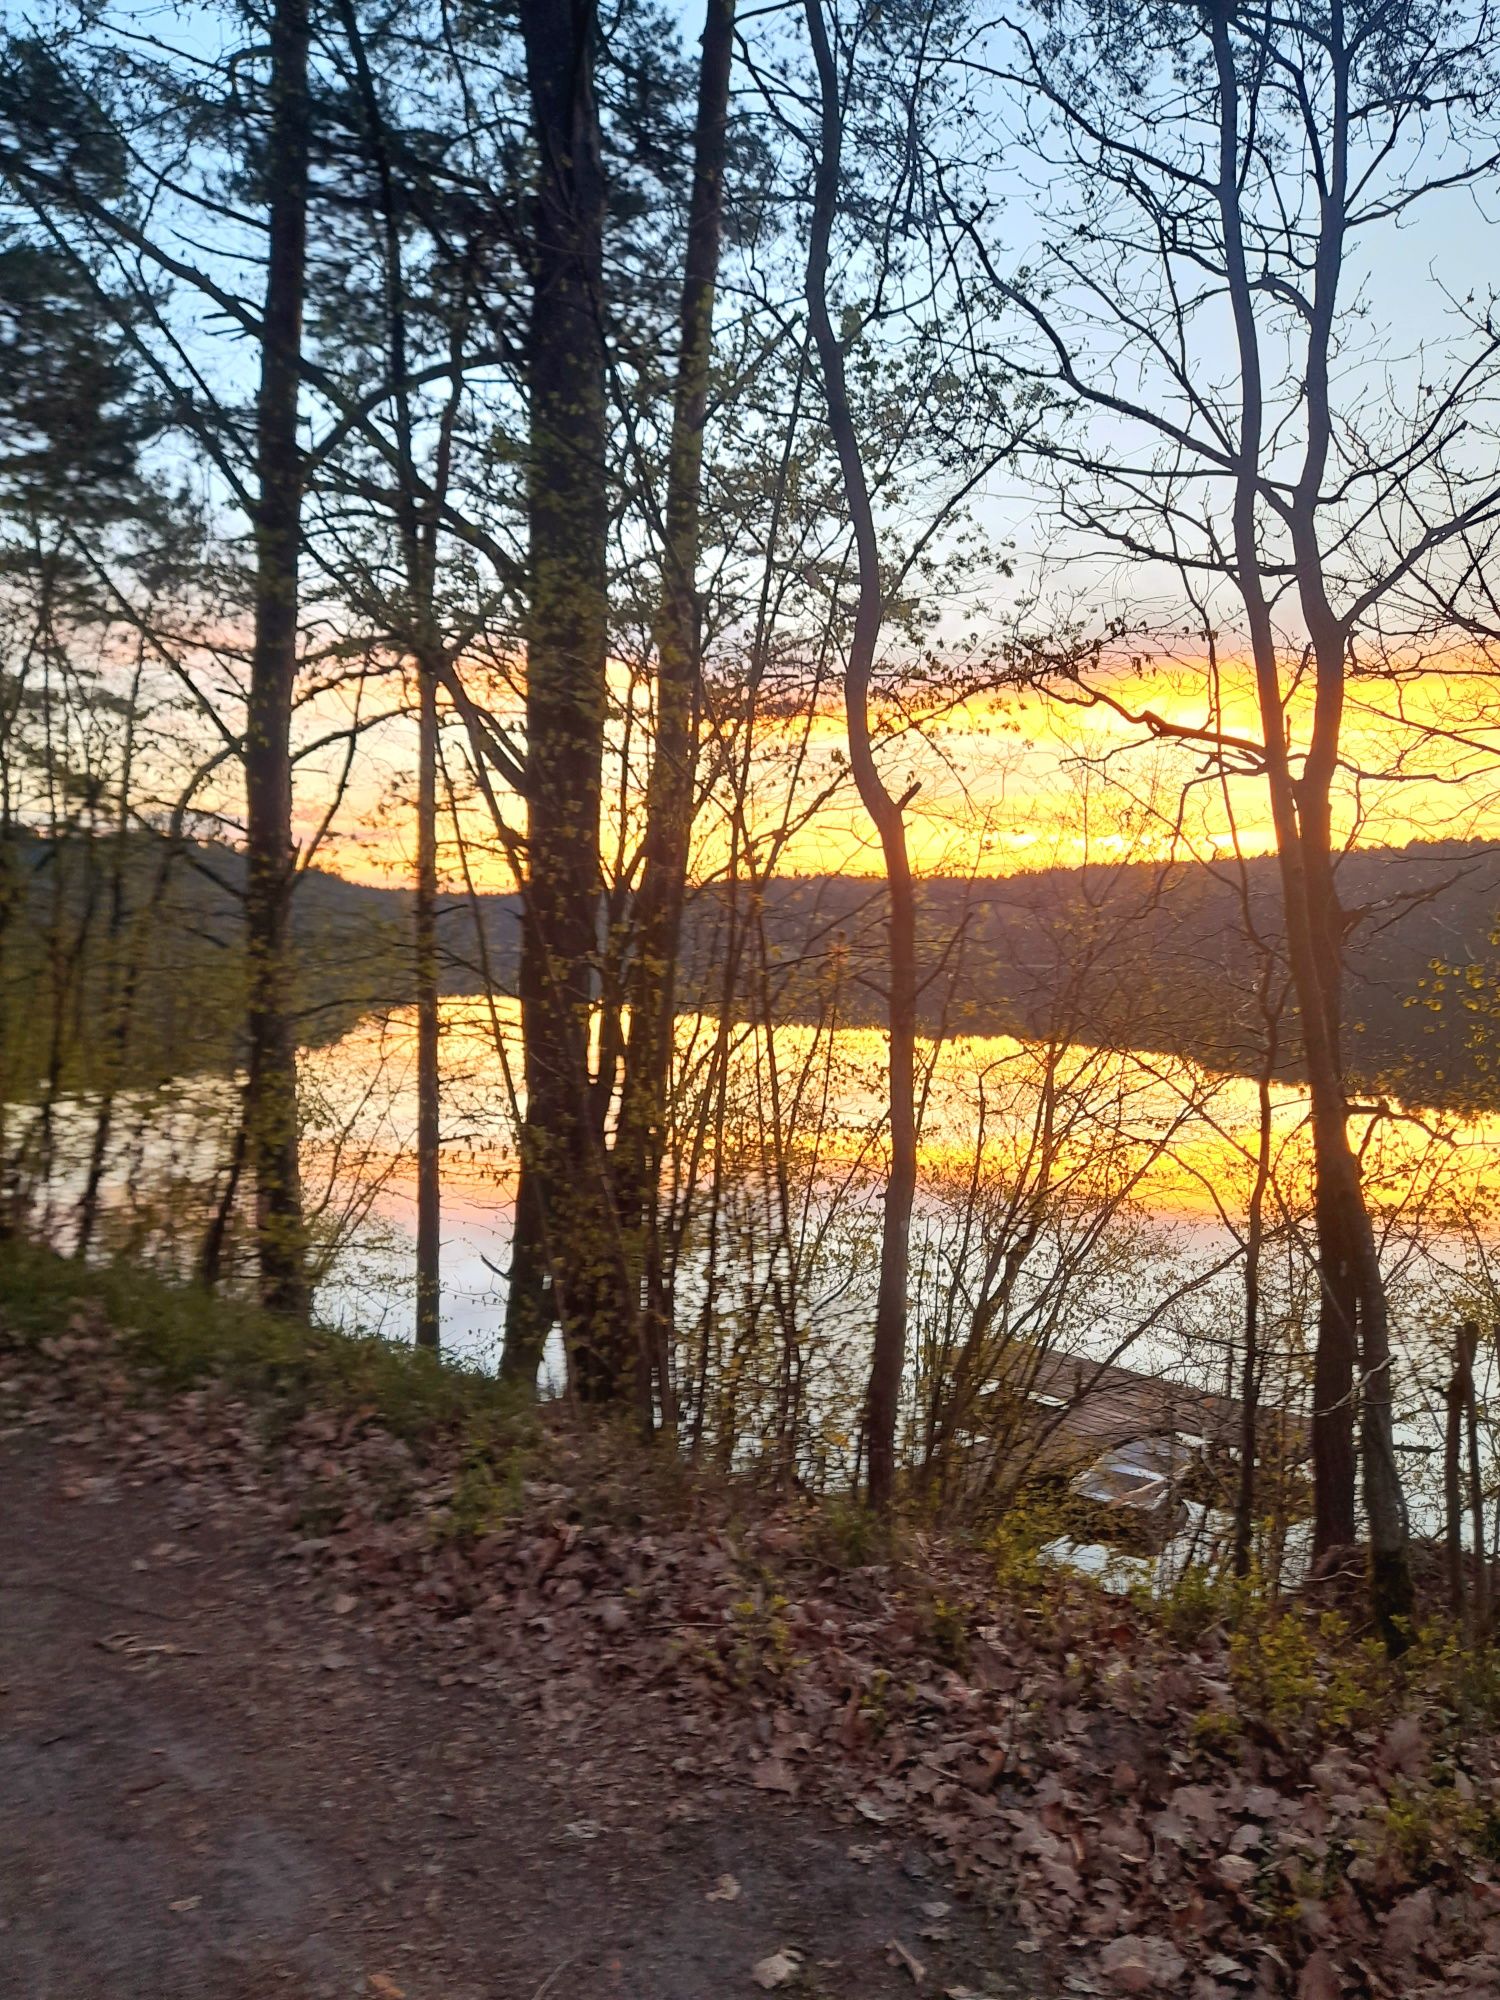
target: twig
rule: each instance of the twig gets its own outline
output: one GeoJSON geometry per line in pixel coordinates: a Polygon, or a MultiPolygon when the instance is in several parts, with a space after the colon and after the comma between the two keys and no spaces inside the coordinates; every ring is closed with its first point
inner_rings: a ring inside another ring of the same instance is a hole
{"type": "Polygon", "coordinates": [[[582,1955],[581,1948],[558,1965],[536,1990],[531,2000],[544,2000],[544,1997],[553,1986],[562,1973],[582,1955]]]}

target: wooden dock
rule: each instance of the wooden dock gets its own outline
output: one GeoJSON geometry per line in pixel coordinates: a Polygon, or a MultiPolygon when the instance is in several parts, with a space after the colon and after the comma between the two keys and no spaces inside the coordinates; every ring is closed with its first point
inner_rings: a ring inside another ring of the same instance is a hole
{"type": "MultiPolygon", "coordinates": [[[[1169,1434],[1200,1441],[1212,1455],[1238,1455],[1243,1406],[1238,1399],[1111,1363],[1101,1363],[1070,1353],[1021,1348],[1005,1358],[986,1399],[1007,1406],[1013,1431],[1036,1438],[1038,1464],[1081,1463],[1137,1438],[1169,1434]]],[[[1285,1463],[1299,1463],[1311,1453],[1311,1430],[1306,1418],[1275,1404],[1262,1404],[1258,1413],[1262,1436],[1285,1463]]]]}

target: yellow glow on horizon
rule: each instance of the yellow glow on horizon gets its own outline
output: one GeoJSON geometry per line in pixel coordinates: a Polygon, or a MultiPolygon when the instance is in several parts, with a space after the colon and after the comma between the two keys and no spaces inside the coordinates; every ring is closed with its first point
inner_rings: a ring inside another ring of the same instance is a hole
{"type": "MultiPolygon", "coordinates": [[[[908,812],[908,844],[918,875],[990,876],[1093,861],[1268,853],[1275,845],[1263,779],[1243,772],[1223,780],[1203,748],[1150,732],[1217,727],[1253,742],[1259,727],[1251,674],[1245,662],[1187,658],[1110,667],[1095,682],[1106,701],[1067,688],[1060,699],[1030,691],[970,696],[926,717],[884,712],[880,762],[891,789],[918,788],[908,812]]],[[[1338,838],[1362,845],[1400,845],[1412,839],[1500,837],[1500,693],[1482,662],[1452,659],[1390,679],[1353,680],[1347,698],[1336,822],[1338,838]]],[[[752,835],[757,869],[789,876],[884,874],[878,841],[848,776],[842,706],[830,698],[813,714],[764,724],[750,766],[739,841],[752,835]]],[[[371,743],[348,810],[320,858],[352,880],[392,885],[411,879],[410,760],[415,727],[402,718],[371,743]]],[[[468,796],[457,813],[477,891],[513,889],[514,875],[482,798],[468,796]]],[[[709,796],[696,829],[694,873],[708,880],[725,870],[735,834],[725,798],[709,796]]],[[[639,799],[620,849],[618,731],[613,774],[606,775],[605,854],[630,853],[638,832],[639,799]]],[[[299,831],[305,839],[322,819],[325,780],[305,780],[299,796],[299,831]]],[[[1288,709],[1294,755],[1305,745],[1312,689],[1303,681],[1288,709]]],[[[460,893],[464,881],[450,827],[445,827],[444,890],[460,893]]],[[[458,730],[450,733],[450,769],[462,764],[458,730]]],[[[506,793],[502,804],[523,825],[520,802],[506,793]]]]}

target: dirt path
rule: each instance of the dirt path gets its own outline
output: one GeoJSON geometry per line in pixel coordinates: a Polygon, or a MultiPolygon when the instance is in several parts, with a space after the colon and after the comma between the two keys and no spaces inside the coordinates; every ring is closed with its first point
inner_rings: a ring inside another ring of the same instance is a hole
{"type": "Polygon", "coordinates": [[[307,1580],[260,1524],[234,1534],[198,1515],[191,1490],[148,1485],[88,1450],[16,1432],[0,1437],[0,2000],[243,2000],[263,1994],[431,2000],[722,2000],[758,1992],[751,1967],[788,1945],[803,1955],[783,1993],[843,2000],[968,1990],[1030,2000],[1033,1982],[995,1971],[1004,1954],[977,1911],[955,1905],[918,1854],[861,1844],[861,1829],[735,1788],[684,1787],[671,1778],[673,1715],[663,1700],[641,1717],[606,1716],[566,1755],[531,1703],[501,1683],[477,1687],[362,1630],[355,1603],[307,1580]],[[890,1942],[896,1939],[926,1969],[919,1985],[890,1942]],[[739,1894],[709,1899],[724,1875],[739,1894]]]}

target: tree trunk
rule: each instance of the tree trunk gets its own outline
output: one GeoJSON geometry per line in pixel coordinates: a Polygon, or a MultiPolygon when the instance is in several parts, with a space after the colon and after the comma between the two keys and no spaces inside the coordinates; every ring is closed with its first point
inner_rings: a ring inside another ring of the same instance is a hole
{"type": "MultiPolygon", "coordinates": [[[[1290,957],[1303,1025],[1313,1123],[1321,1291],[1315,1422],[1324,1424],[1325,1486],[1315,1519],[1315,1548],[1353,1540],[1352,1453],[1356,1368],[1362,1481],[1370,1549],[1372,1608],[1386,1646],[1394,1655],[1409,1645],[1413,1595],[1407,1550],[1407,1513],[1395,1451],[1389,1314],[1384,1277],[1357,1156],[1351,1143],[1343,1050],[1343,985],[1347,915],[1337,895],[1332,839],[1332,788],[1339,761],[1346,670],[1344,629],[1328,607],[1312,511],[1324,454],[1314,453],[1294,501],[1291,520],[1301,605],[1313,639],[1316,685],[1313,734],[1296,794],[1306,913],[1295,936],[1288,915],[1290,957]]],[[[1323,369],[1312,368],[1308,395],[1315,410],[1326,397],[1323,369]]]]}
{"type": "Polygon", "coordinates": [[[102,1007],[107,1019],[99,1102],[87,1171],[80,1201],[74,1256],[81,1262],[88,1258],[96,1228],[112,1132],[116,1098],[127,1056],[136,976],[135,960],[126,968],[119,965],[126,910],[125,876],[129,852],[130,787],[134,771],[135,732],[139,706],[142,671],[139,656],[128,703],[117,810],[106,941],[105,990],[102,1007]]]}
{"type": "Polygon", "coordinates": [[[1330,42],[1336,104],[1316,240],[1305,371],[1308,435],[1300,476],[1287,509],[1300,604],[1314,648],[1315,700],[1312,734],[1301,773],[1293,778],[1274,632],[1262,574],[1258,526],[1264,411],[1254,287],[1245,248],[1240,203],[1240,86],[1229,35],[1229,10],[1216,7],[1208,20],[1219,84],[1220,124],[1217,193],[1241,374],[1240,432],[1235,459],[1234,540],[1238,586],[1248,615],[1292,978],[1302,1027],[1313,1129],[1320,1307],[1314,1386],[1315,1550],[1322,1553],[1355,1540],[1354,1408],[1357,1363],[1365,1498],[1370,1531],[1372,1603],[1389,1649],[1404,1645],[1412,1604],[1404,1504],[1394,1452],[1387,1305],[1377,1246],[1349,1133],[1341,1034],[1345,915],[1337,897],[1332,848],[1332,788],[1339,767],[1346,633],[1328,601],[1316,517],[1332,434],[1329,367],[1346,225],[1349,56],[1337,7],[1330,42]]]}
{"type": "Polygon", "coordinates": [[[1324,1155],[1343,1130],[1342,1083],[1328,1057],[1326,1011],[1317,976],[1298,790],[1290,766],[1274,628],[1261,571],[1257,512],[1264,424],[1264,397],[1255,302],[1240,213],[1239,87],[1225,11],[1215,10],[1210,26],[1219,86],[1219,154],[1216,186],[1240,369],[1240,417],[1235,469],[1234,528],[1236,582],[1247,613],[1293,985],[1303,1028],[1313,1106],[1320,1312],[1314,1371],[1312,1423],[1315,1501],[1315,1548],[1319,1553],[1354,1540],[1355,1465],[1353,1439],[1354,1326],[1345,1279],[1348,1257],[1338,1249],[1339,1213],[1324,1155]]]}
{"type": "Polygon", "coordinates": [[[520,1141],[520,1172],[503,1367],[507,1377],[533,1381],[553,1312],[563,1320],[577,1390],[588,1401],[611,1398],[632,1371],[633,1326],[598,1131],[590,1111],[590,1017],[600,897],[599,832],[608,658],[606,428],[606,365],[602,318],[602,243],[605,193],[593,75],[597,22],[593,0],[523,0],[520,9],[537,165],[532,243],[533,293],[527,355],[530,401],[528,484],[530,575],[526,686],[528,847],[519,978],[527,1100],[520,1141]]]}
{"type": "Polygon", "coordinates": [[[1486,1529],[1486,1515],[1479,1444],[1477,1394],[1474,1367],[1478,1330],[1475,1326],[1469,1355],[1465,1399],[1471,1527],[1475,1562],[1474,1597],[1474,1637],[1481,1646],[1489,1640],[1491,1622],[1491,1591],[1486,1529]]]}
{"type": "Polygon", "coordinates": [[[817,164],[807,270],[807,293],[811,326],[823,377],[829,428],[835,442],[856,542],[859,596],[845,675],[845,704],[851,766],[859,796],[880,837],[889,897],[888,1086],[891,1153],[885,1196],[872,1358],[866,1398],[867,1480],[871,1505],[887,1510],[894,1496],[896,1431],[906,1347],[910,1224],[916,1181],[915,1063],[916,993],[915,899],[906,841],[905,804],[887,791],[873,756],[869,715],[870,681],[883,613],[878,547],[871,501],[847,389],[843,352],[830,317],[827,295],[828,253],[841,190],[843,125],[837,74],[820,0],[805,0],[805,13],[820,85],[821,140],[817,164]]]}
{"type": "MultiPolygon", "coordinates": [[[[0,1032],[6,1028],[10,1005],[7,989],[10,983],[7,950],[12,914],[18,899],[19,866],[15,857],[15,839],[9,815],[8,783],[0,767],[0,1032]]],[[[10,1150],[8,1111],[13,1078],[0,1071],[0,1243],[14,1236],[18,1220],[10,1150]]]]}
{"type": "Polygon", "coordinates": [[[416,1344],[435,1351],[440,1345],[441,1297],[440,1250],[440,1099],[438,969],[436,943],[437,733],[437,686],[435,676],[419,667],[419,754],[415,941],[418,1029],[418,1120],[417,1145],[416,1344]]]}
{"type": "MultiPolygon", "coordinates": [[[[1395,1653],[1408,1643],[1413,1596],[1406,1549],[1406,1515],[1394,1445],[1388,1309],[1376,1240],[1350,1135],[1341,1041],[1344,916],[1334,885],[1330,832],[1331,779],[1338,758],[1337,712],[1315,725],[1314,743],[1295,793],[1294,823],[1289,838],[1279,840],[1289,958],[1302,1028],[1313,1132],[1320,1310],[1314,1386],[1315,1553],[1326,1553],[1355,1541],[1354,1495],[1356,1375],[1364,1495],[1371,1552],[1372,1607],[1387,1647],[1395,1653]]],[[[1325,663],[1334,643],[1326,639],[1318,649],[1325,663]]],[[[1336,670],[1342,694],[1341,635],[1336,670]]]]}
{"type": "MultiPolygon", "coordinates": [[[[1458,1330],[1455,1346],[1454,1367],[1445,1392],[1446,1414],[1444,1450],[1445,1548],[1450,1610],[1457,1625],[1466,1627],[1466,1597],[1463,1558],[1462,1472],[1465,1418],[1472,1391],[1474,1357],[1477,1349],[1478,1329],[1474,1322],[1465,1322],[1458,1330]]],[[[1485,1560],[1482,1538],[1479,1544],[1479,1560],[1485,1560]]]]}
{"type": "Polygon", "coordinates": [[[1319,647],[1325,690],[1315,719],[1314,740],[1296,796],[1298,876],[1294,894],[1297,937],[1288,936],[1308,1073],[1314,1147],[1314,1215],[1318,1249],[1319,1313],[1314,1378],[1315,1555],[1327,1553],[1355,1542],[1356,1413],[1365,1407],[1357,1392],[1362,1291],[1360,1241],[1368,1226],[1357,1161],[1350,1145],[1342,1050],[1344,915],[1337,893],[1331,838],[1331,782],[1336,763],[1341,696],[1335,701],[1327,676],[1342,678],[1342,637],[1330,629],[1319,647]]]}
{"type": "Polygon", "coordinates": [[[1314,1106],[1314,1215],[1319,1293],[1313,1384],[1312,1443],[1314,1482],[1313,1553],[1319,1557],[1350,1546],[1356,1541],[1356,1301],[1343,1201],[1335,1186],[1338,1169],[1333,1163],[1340,1151],[1340,1112],[1321,1116],[1314,1106]]]}
{"type": "Polygon", "coordinates": [[[224,1179],[219,1199],[206,1229],[198,1260],[197,1276],[200,1284],[209,1291],[216,1290],[222,1275],[224,1253],[248,1150],[247,1114],[248,1102],[242,1099],[224,1171],[224,1179]]]}
{"type": "Polygon", "coordinates": [[[667,1421],[671,1421],[670,1332],[660,1291],[660,1258],[652,1254],[673,1044],[675,979],[693,816],[699,710],[700,620],[696,583],[700,544],[703,442],[712,346],[712,323],[722,230],[724,162],[735,0],[708,0],[702,48],[665,518],[662,597],[656,628],[656,737],[648,787],[641,884],[636,907],[635,954],[628,994],[630,1020],[614,1161],[616,1196],[622,1225],[644,1248],[647,1299],[642,1321],[649,1352],[641,1357],[641,1388],[647,1400],[654,1373],[667,1421]]]}
{"type": "Polygon", "coordinates": [[[455,371],[448,409],[440,424],[439,466],[425,523],[414,458],[412,409],[408,383],[407,309],[401,213],[393,176],[389,136],[353,0],[340,0],[339,12],[355,69],[384,227],[384,282],[396,449],[395,516],[406,581],[406,601],[396,623],[413,656],[417,678],[419,723],[416,869],[413,936],[418,1038],[417,1209],[415,1338],[418,1346],[437,1351],[441,1337],[440,1065],[436,943],[438,719],[437,690],[447,664],[435,614],[438,529],[447,490],[452,431],[462,380],[455,371]]]}
{"type": "Polygon", "coordinates": [[[1258,1139],[1255,1172],[1248,1209],[1245,1260],[1245,1299],[1244,1342],[1240,1388],[1240,1451],[1233,1546],[1233,1572],[1239,1578],[1248,1577],[1252,1568],[1261,1375],[1261,1272],[1264,1242],[1265,1203],[1270,1181],[1273,1133],[1271,1083],[1276,1057],[1276,1042],[1269,1004],[1270,963],[1262,968],[1260,993],[1261,1011],[1267,1034],[1258,1082],[1258,1139]]]}
{"type": "Polygon", "coordinates": [[[246,720],[248,1028],[248,1130],[256,1203],[256,1237],[262,1303],[274,1310],[303,1315],[309,1304],[299,1163],[295,1041],[290,1013],[290,904],[296,872],[291,830],[290,718],[297,662],[298,584],[304,468],[298,438],[299,377],[305,284],[310,102],[308,89],[309,23],[305,0],[277,0],[271,23],[270,121],[264,170],[269,200],[268,259],[256,431],[259,496],[255,525],[256,566],[253,646],[246,720]]]}
{"type": "Polygon", "coordinates": [[[1314,1082],[1313,1106],[1320,1221],[1326,1211],[1332,1237],[1321,1263],[1330,1339],[1357,1352],[1363,1489],[1369,1536],[1372,1609],[1388,1650],[1397,1653],[1409,1643],[1413,1592],[1408,1560],[1406,1510],[1395,1453],[1388,1303],[1375,1235],[1350,1137],[1342,1044],[1343,982],[1347,919],[1337,894],[1332,844],[1332,791],[1339,765],[1347,672],[1348,631],[1331,606],[1316,519],[1333,436],[1330,378],[1350,198],[1348,170],[1352,54],[1340,0],[1335,0],[1329,15],[1330,73],[1335,94],[1312,277],[1305,374],[1308,437],[1303,466],[1288,509],[1299,601],[1313,647],[1315,700],[1312,733],[1296,795],[1306,875],[1311,976],[1298,981],[1304,1022],[1315,1025],[1308,1070],[1314,1082]]]}

